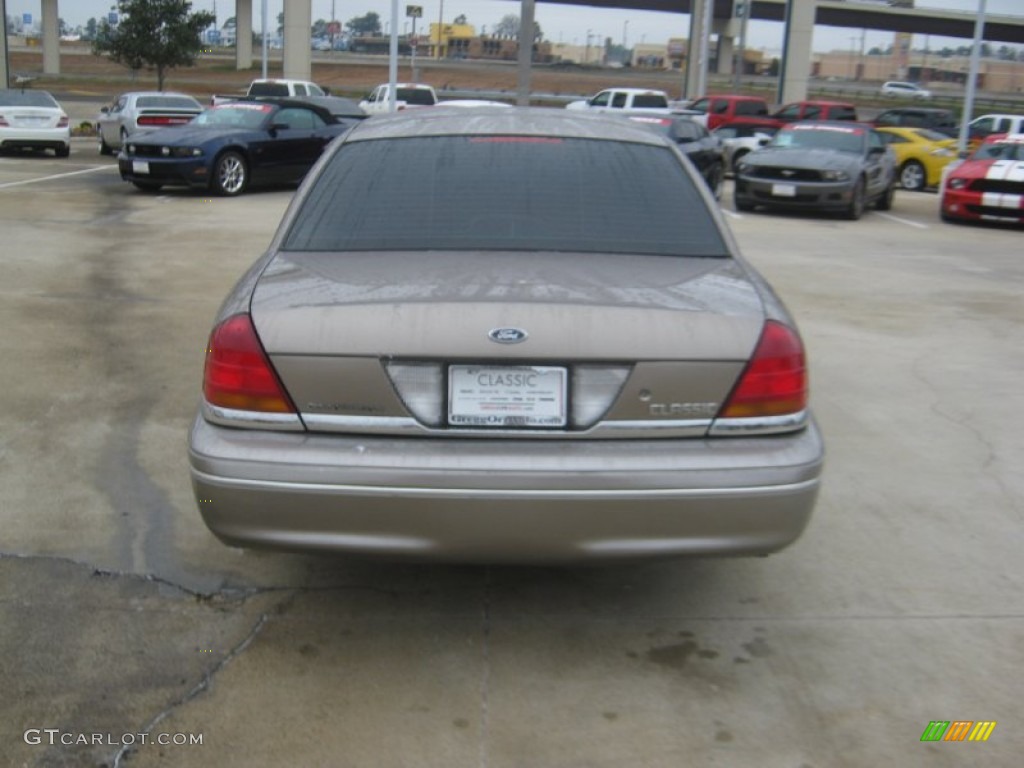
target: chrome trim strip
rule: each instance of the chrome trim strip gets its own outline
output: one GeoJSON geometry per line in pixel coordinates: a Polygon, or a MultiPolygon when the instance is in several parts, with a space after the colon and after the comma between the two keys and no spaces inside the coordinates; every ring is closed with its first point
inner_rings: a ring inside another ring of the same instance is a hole
{"type": "Polygon", "coordinates": [[[303,412],[302,418],[310,428],[327,431],[369,433],[374,434],[422,434],[434,431],[442,432],[442,430],[432,430],[420,424],[416,419],[409,417],[367,416],[362,415],[356,416],[332,414],[320,414],[303,412]]]}
{"type": "Polygon", "coordinates": [[[602,421],[585,430],[514,429],[434,428],[422,424],[413,418],[403,417],[304,413],[301,418],[311,430],[321,432],[343,432],[365,434],[375,434],[496,438],[513,437],[536,439],[597,438],[640,438],[701,437],[706,434],[712,419],[668,420],[638,420],[602,421]]]}
{"type": "Polygon", "coordinates": [[[820,476],[800,482],[777,485],[702,488],[604,489],[568,489],[532,490],[473,488],[432,488],[405,486],[369,486],[342,484],[309,483],[235,478],[213,475],[197,470],[193,466],[190,470],[193,477],[204,483],[229,487],[278,491],[342,493],[399,498],[445,498],[450,497],[492,499],[640,499],[658,497],[759,496],[769,493],[787,494],[812,489],[820,484],[820,476]]]}
{"type": "Polygon", "coordinates": [[[209,422],[229,427],[251,428],[280,431],[306,431],[302,421],[297,414],[258,412],[225,408],[211,404],[204,398],[201,402],[201,411],[203,418],[209,422]]]}
{"type": "Polygon", "coordinates": [[[805,427],[809,418],[809,411],[806,409],[796,413],[770,417],[736,418],[723,418],[715,419],[708,432],[709,436],[739,436],[776,434],[797,431],[805,427]]]}

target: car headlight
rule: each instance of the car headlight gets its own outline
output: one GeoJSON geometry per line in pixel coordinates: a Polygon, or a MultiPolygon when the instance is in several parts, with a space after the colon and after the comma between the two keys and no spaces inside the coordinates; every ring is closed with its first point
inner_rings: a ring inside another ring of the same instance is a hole
{"type": "Polygon", "coordinates": [[[751,166],[747,163],[740,162],[736,167],[736,171],[739,173],[745,173],[750,170],[751,166]]]}
{"type": "Polygon", "coordinates": [[[191,157],[198,157],[203,155],[203,150],[197,147],[162,147],[161,154],[166,157],[184,158],[191,157]]]}
{"type": "Polygon", "coordinates": [[[966,188],[969,184],[969,180],[964,178],[955,178],[948,181],[948,187],[952,189],[958,190],[966,188]]]}
{"type": "Polygon", "coordinates": [[[937,157],[950,157],[956,155],[953,151],[947,148],[938,148],[931,151],[930,154],[937,157]]]}
{"type": "Polygon", "coordinates": [[[827,181],[847,181],[850,177],[846,171],[829,169],[822,171],[822,178],[827,181]]]}

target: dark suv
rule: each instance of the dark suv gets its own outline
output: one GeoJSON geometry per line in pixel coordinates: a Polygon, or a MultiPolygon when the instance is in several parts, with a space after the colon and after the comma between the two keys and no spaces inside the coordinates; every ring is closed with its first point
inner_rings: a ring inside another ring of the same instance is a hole
{"type": "Polygon", "coordinates": [[[886,110],[879,114],[873,122],[875,127],[899,127],[926,128],[953,137],[957,137],[959,133],[959,127],[956,116],[951,110],[938,108],[908,107],[900,107],[886,110]]]}

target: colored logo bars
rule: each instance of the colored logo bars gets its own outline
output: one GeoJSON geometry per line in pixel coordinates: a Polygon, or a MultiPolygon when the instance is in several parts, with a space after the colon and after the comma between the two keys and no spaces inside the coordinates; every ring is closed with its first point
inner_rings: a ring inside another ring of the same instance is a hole
{"type": "Polygon", "coordinates": [[[995,721],[930,721],[919,741],[925,742],[948,741],[976,741],[983,742],[988,740],[997,724],[995,721]]]}

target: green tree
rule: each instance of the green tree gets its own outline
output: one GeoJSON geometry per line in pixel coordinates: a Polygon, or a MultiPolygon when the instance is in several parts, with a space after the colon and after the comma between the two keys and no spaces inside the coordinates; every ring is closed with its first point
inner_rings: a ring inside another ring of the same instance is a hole
{"type": "Polygon", "coordinates": [[[128,67],[134,71],[144,68],[156,71],[159,90],[163,90],[167,72],[174,68],[193,65],[202,46],[201,33],[215,21],[214,14],[204,11],[192,13],[189,0],[118,0],[120,23],[115,28],[105,22],[100,25],[92,45],[94,53],[108,56],[112,60],[128,67]]]}
{"type": "MultiPolygon", "coordinates": [[[[492,36],[501,38],[518,39],[521,25],[519,16],[512,14],[505,14],[492,29],[492,36]]],[[[535,20],[534,25],[534,42],[540,42],[543,38],[543,33],[539,24],[535,20]]]]}
{"type": "Polygon", "coordinates": [[[95,17],[90,17],[87,22],[84,29],[83,38],[85,40],[91,41],[96,38],[98,30],[98,23],[95,17]]]}
{"type": "Polygon", "coordinates": [[[377,13],[369,12],[363,16],[350,19],[345,26],[353,36],[378,36],[382,34],[382,29],[380,19],[377,13]]]}

